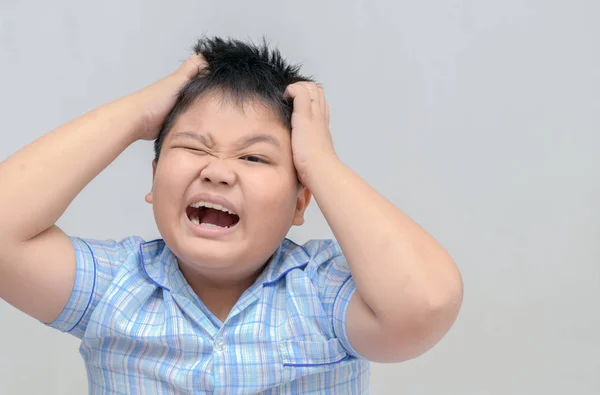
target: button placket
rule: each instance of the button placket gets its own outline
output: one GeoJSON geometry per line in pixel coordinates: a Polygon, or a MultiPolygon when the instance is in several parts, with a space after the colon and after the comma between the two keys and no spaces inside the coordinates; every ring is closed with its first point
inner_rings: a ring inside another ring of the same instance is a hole
{"type": "Polygon", "coordinates": [[[225,342],[222,337],[218,337],[215,342],[215,349],[220,352],[224,351],[226,347],[225,342]]]}

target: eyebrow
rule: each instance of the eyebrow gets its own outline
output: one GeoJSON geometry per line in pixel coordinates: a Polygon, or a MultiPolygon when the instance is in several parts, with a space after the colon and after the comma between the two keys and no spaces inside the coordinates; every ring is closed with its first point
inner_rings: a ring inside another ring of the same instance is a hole
{"type": "Polygon", "coordinates": [[[180,137],[196,140],[198,141],[207,147],[211,147],[215,145],[212,138],[210,134],[207,136],[189,131],[181,131],[173,134],[173,139],[180,137]]]}
{"type": "MultiPolygon", "coordinates": [[[[270,144],[278,148],[281,148],[281,145],[278,139],[272,136],[264,134],[255,134],[241,139],[237,146],[237,150],[243,150],[255,144],[261,143],[265,143],[270,144]]],[[[181,131],[174,133],[173,138],[174,139],[179,137],[191,139],[198,141],[207,147],[212,148],[215,144],[209,132],[208,135],[200,134],[189,131],[181,131]]]]}
{"type": "Polygon", "coordinates": [[[262,143],[267,143],[273,145],[278,148],[282,148],[278,139],[269,135],[259,134],[257,135],[252,135],[246,138],[242,139],[238,145],[238,150],[242,150],[247,148],[255,144],[262,143]]]}

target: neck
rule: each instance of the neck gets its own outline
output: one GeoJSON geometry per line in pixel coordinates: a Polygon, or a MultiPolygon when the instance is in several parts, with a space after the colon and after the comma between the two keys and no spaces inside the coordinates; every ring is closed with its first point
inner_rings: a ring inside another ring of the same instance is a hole
{"type": "Polygon", "coordinates": [[[233,307],[240,297],[256,280],[264,268],[264,264],[255,272],[239,278],[212,278],[193,271],[180,264],[180,269],[183,275],[194,292],[208,309],[223,323],[233,307]]]}

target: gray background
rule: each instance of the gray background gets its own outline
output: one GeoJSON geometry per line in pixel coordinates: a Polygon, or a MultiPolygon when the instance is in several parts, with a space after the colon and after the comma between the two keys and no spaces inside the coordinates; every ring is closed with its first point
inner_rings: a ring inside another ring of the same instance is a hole
{"type": "MultiPolygon", "coordinates": [[[[0,160],[49,130],[101,104],[142,87],[170,72],[189,55],[194,39],[204,33],[256,39],[266,34],[291,60],[304,63],[304,70],[324,82],[332,112],[332,131],[340,157],[392,201],[432,233],[448,248],[460,267],[465,281],[465,303],[455,327],[435,349],[415,360],[398,365],[373,365],[372,388],[374,394],[600,394],[600,157],[595,154],[600,144],[600,1],[463,0],[383,1],[248,1],[230,2],[180,1],[34,1],[0,0],[0,160]]],[[[82,394],[88,389],[76,339],[47,328],[0,301],[0,394],[82,394]]],[[[119,238],[133,233],[149,238],[157,236],[150,206],[142,201],[151,184],[151,144],[138,142],[86,188],[58,223],[67,233],[84,237],[119,238]]],[[[311,207],[307,224],[290,235],[298,241],[332,235],[316,206],[311,207]]]]}

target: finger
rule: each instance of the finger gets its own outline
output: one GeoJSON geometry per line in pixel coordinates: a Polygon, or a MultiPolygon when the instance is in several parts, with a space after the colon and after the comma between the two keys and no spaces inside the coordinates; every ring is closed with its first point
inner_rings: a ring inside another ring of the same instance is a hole
{"type": "Polygon", "coordinates": [[[308,116],[312,115],[312,109],[310,93],[307,88],[300,83],[295,83],[288,86],[284,94],[285,97],[293,99],[293,110],[295,113],[302,114],[308,116]]]}
{"type": "Polygon", "coordinates": [[[329,121],[329,106],[327,102],[324,90],[321,90],[320,98],[321,102],[321,111],[320,115],[324,118],[328,125],[329,121]]]}
{"type": "Polygon", "coordinates": [[[321,114],[321,101],[319,97],[319,87],[315,82],[304,81],[297,84],[307,91],[310,98],[311,104],[311,112],[313,115],[317,115],[321,114]]]}
{"type": "Polygon", "coordinates": [[[187,78],[192,79],[197,76],[200,72],[208,66],[208,64],[202,55],[198,54],[199,55],[192,55],[178,68],[176,72],[179,73],[184,74],[187,78]]]}
{"type": "Polygon", "coordinates": [[[314,83],[309,83],[306,87],[309,91],[311,99],[311,105],[313,114],[318,116],[322,114],[322,103],[321,94],[318,85],[314,83]]]}
{"type": "Polygon", "coordinates": [[[319,115],[320,115],[324,118],[326,118],[327,106],[327,104],[324,90],[322,85],[317,83],[316,88],[317,86],[317,91],[319,107],[319,115]]]}
{"type": "Polygon", "coordinates": [[[321,85],[315,83],[311,83],[306,85],[306,86],[310,93],[313,113],[314,115],[324,119],[326,118],[327,109],[327,105],[324,91],[321,85]]]}

